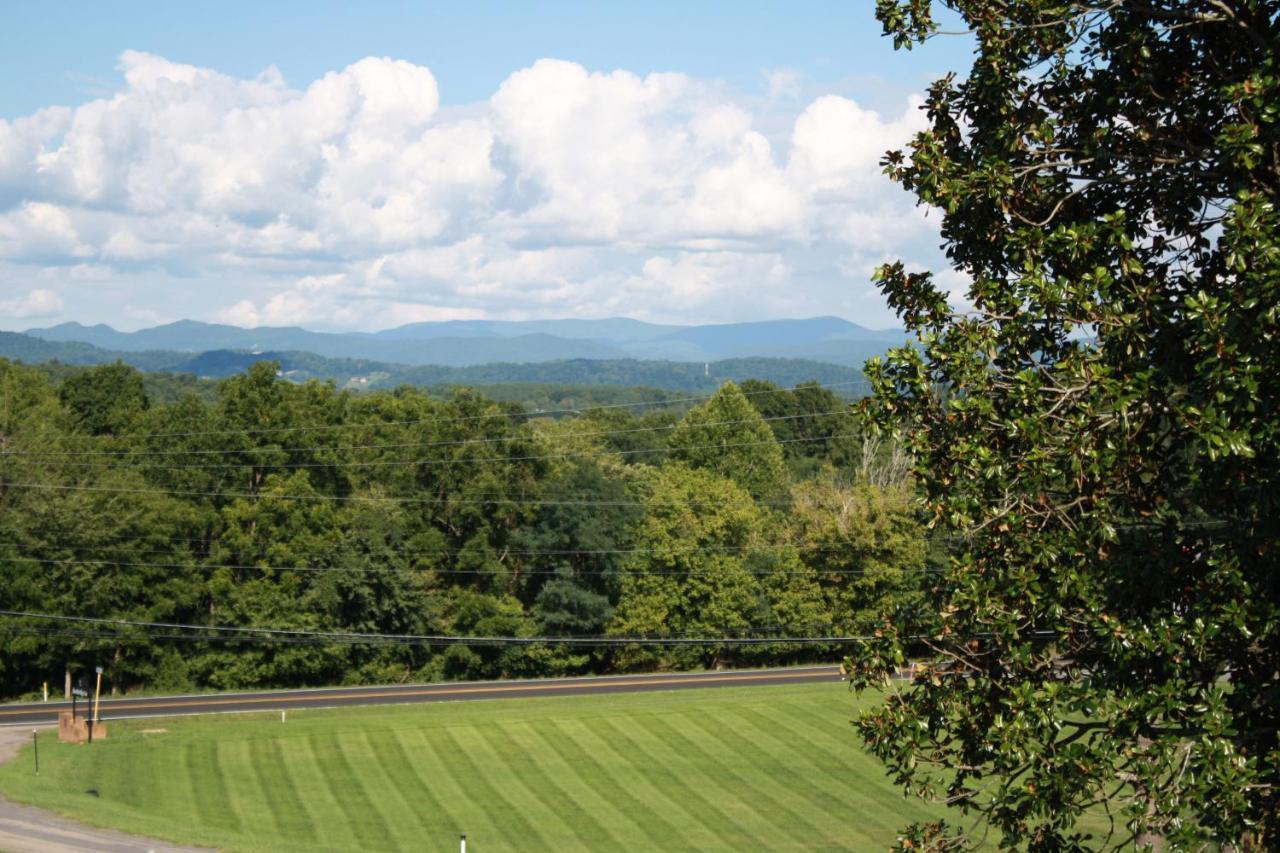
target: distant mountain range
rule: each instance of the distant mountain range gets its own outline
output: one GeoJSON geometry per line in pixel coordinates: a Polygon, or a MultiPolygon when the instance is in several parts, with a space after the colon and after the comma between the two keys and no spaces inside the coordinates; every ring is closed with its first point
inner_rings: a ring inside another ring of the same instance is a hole
{"type": "Polygon", "coordinates": [[[75,322],[27,330],[23,335],[52,343],[78,343],[123,353],[158,351],[193,353],[221,351],[310,353],[332,359],[362,359],[406,365],[470,366],[495,363],[526,364],[583,359],[596,360],[635,359],[701,363],[744,358],[804,359],[860,368],[866,359],[906,340],[902,330],[871,330],[832,316],[808,319],[693,326],[661,325],[623,318],[597,320],[493,321],[458,321],[415,323],[373,333],[319,333],[296,327],[262,327],[251,329],[186,320],[133,332],[121,332],[105,325],[85,326],[75,322]]]}
{"type": "Polygon", "coordinates": [[[126,351],[103,349],[87,343],[46,341],[25,334],[0,332],[0,357],[31,363],[58,362],[69,365],[92,365],[122,361],[146,372],[188,374],[207,379],[221,379],[241,372],[259,360],[276,361],[281,377],[299,382],[311,379],[333,380],[341,387],[356,389],[390,388],[403,384],[422,386],[489,386],[519,384],[646,387],[679,391],[710,391],[726,380],[762,379],[787,387],[811,380],[829,386],[844,396],[859,396],[866,392],[866,382],[856,368],[804,359],[756,358],[723,359],[704,363],[633,359],[564,359],[531,363],[491,363],[459,366],[437,365],[409,365],[365,359],[328,358],[307,352],[279,351],[212,350],[196,353],[167,350],[126,351]]]}

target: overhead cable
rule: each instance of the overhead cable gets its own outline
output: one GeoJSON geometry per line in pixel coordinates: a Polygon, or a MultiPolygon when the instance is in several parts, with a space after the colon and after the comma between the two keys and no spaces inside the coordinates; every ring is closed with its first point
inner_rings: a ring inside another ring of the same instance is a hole
{"type": "MultiPolygon", "coordinates": [[[[404,634],[303,630],[159,622],[52,614],[0,609],[0,616],[35,619],[58,622],[188,631],[212,632],[222,636],[253,636],[279,638],[309,638],[333,642],[378,643],[390,642],[405,644],[489,646],[517,646],[544,645],[612,647],[642,645],[736,645],[841,643],[869,640],[873,638],[848,636],[700,637],[595,636],[591,637],[556,636],[471,636],[432,634],[404,634]]],[[[204,639],[197,635],[189,639],[204,639]]]]}
{"type": "MultiPolygon", "coordinates": [[[[597,437],[608,437],[652,432],[675,431],[682,425],[677,422],[657,426],[534,436],[518,435],[419,442],[405,442],[352,445],[289,447],[266,446],[186,450],[180,449],[104,451],[0,451],[0,457],[27,464],[45,464],[68,457],[118,457],[195,456],[264,453],[334,452],[360,450],[382,450],[433,447],[453,447],[541,440],[565,441],[597,437]]],[[[767,417],[761,416],[709,422],[697,424],[698,428],[762,422],[768,423],[817,417],[829,417],[851,414],[850,408],[767,417]]],[[[164,467],[223,467],[223,465],[166,465],[164,467]]],[[[64,467],[76,464],[87,465],[99,463],[58,463],[64,467]]],[[[333,465],[346,463],[315,463],[321,465],[333,465]]],[[[280,464],[274,467],[301,467],[280,464]]]]}
{"type": "MultiPolygon", "coordinates": [[[[215,435],[260,434],[301,431],[324,431],[410,425],[424,423],[455,423],[482,420],[518,418],[537,418],[555,415],[584,415],[591,412],[711,400],[718,391],[707,394],[678,398],[601,405],[530,412],[501,411],[469,416],[432,417],[387,421],[372,421],[365,423],[354,423],[261,427],[175,432],[129,433],[115,437],[124,441],[142,438],[187,437],[215,435]]],[[[867,384],[865,379],[830,383],[812,385],[820,390],[867,384]]],[[[741,393],[748,398],[768,394],[793,393],[795,389],[775,388],[741,393]]]]}
{"type": "MultiPolygon", "coordinates": [[[[500,573],[484,569],[458,569],[449,567],[391,568],[347,566],[288,566],[241,564],[168,563],[93,559],[59,559],[19,556],[0,559],[41,565],[108,566],[198,571],[241,571],[286,572],[329,574],[408,574],[418,576],[429,570],[445,576],[458,575],[496,576],[500,573]]],[[[561,570],[514,569],[511,573],[522,576],[561,576],[570,577],[615,575],[620,578],[631,576],[701,576],[709,573],[705,570],[646,570],[640,569],[559,571],[561,570]]],[[[751,570],[742,574],[760,577],[780,575],[812,576],[835,575],[864,576],[871,573],[864,569],[810,568],[796,570],[751,570]]],[[[627,554],[644,553],[733,553],[709,549],[694,549],[670,551],[666,549],[637,550],[614,552],[627,554]]],[[[756,549],[742,548],[735,550],[748,553],[756,549]]]]}

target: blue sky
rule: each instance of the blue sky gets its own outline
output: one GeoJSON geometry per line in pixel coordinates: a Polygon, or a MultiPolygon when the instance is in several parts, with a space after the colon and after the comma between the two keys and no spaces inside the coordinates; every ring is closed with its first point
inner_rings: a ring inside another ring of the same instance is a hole
{"type": "Polygon", "coordinates": [[[920,90],[947,68],[963,67],[969,47],[961,39],[937,40],[925,52],[895,52],[872,15],[869,2],[686,2],[606,3],[600,2],[300,3],[232,0],[218,3],[115,3],[9,4],[0,41],[0,117],[13,118],[52,104],[72,105],[117,87],[120,52],[133,49],[247,78],[274,64],[290,80],[301,84],[367,56],[390,56],[429,66],[439,81],[443,103],[462,104],[486,99],[511,72],[546,56],[574,61],[594,70],[679,71],[701,78],[718,79],[746,93],[759,88],[765,71],[785,67],[801,73],[808,85],[827,88],[865,84],[861,94],[871,102],[887,88],[920,90]]]}
{"type": "Polygon", "coordinates": [[[0,55],[0,312],[7,329],[74,319],[132,327],[188,316],[247,324],[295,321],[317,328],[370,328],[405,319],[629,315],[658,320],[720,321],[832,313],[877,326],[893,322],[865,279],[873,262],[899,255],[922,267],[940,268],[935,227],[878,176],[878,152],[903,141],[920,123],[912,99],[945,70],[966,68],[965,39],[935,39],[924,51],[894,53],[866,3],[377,3],[24,4],[7,8],[0,55]]]}

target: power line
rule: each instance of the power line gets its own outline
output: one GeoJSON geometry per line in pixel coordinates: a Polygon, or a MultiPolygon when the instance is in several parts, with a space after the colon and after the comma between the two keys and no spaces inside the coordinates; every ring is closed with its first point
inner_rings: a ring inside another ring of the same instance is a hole
{"type": "MultiPolygon", "coordinates": [[[[656,506],[651,502],[636,501],[519,499],[496,497],[477,499],[422,498],[396,496],[316,495],[286,495],[266,493],[206,492],[192,490],[150,489],[22,482],[0,482],[0,488],[25,488],[61,491],[88,491],[112,493],[143,494],[196,497],[247,498],[258,499],[268,497],[285,500],[417,504],[476,505],[603,506],[656,506]]],[[[675,450],[710,450],[760,446],[774,444],[801,443],[855,436],[850,433],[828,437],[729,443],[683,447],[675,450]]],[[[396,462],[401,465],[419,465],[442,461],[452,464],[458,462],[493,463],[590,457],[594,454],[551,454],[478,460],[429,460],[425,462],[396,462]]],[[[759,501],[754,504],[764,506],[790,506],[789,502],[777,501],[773,502],[759,501]]],[[[649,452],[671,452],[667,447],[658,450],[636,451],[622,451],[617,454],[649,452]]],[[[673,505],[687,505],[683,502],[673,505]]]]}
{"type": "MultiPolygon", "coordinates": [[[[820,552],[846,550],[848,546],[828,546],[794,543],[764,543],[752,545],[694,546],[686,548],[617,548],[583,549],[570,548],[560,549],[525,549],[486,545],[492,550],[504,556],[538,557],[543,556],[610,556],[655,553],[704,553],[789,550],[820,552]]],[[[462,548],[430,548],[420,549],[391,544],[373,548],[372,551],[409,555],[456,556],[474,553],[474,549],[462,548]]],[[[161,537],[172,543],[214,544],[206,539],[175,537],[161,537]]],[[[0,547],[8,547],[18,550],[34,548],[38,546],[15,542],[0,542],[0,547]]],[[[147,548],[142,553],[171,553],[171,549],[147,548]]],[[[129,543],[116,542],[95,546],[100,549],[116,546],[125,546],[129,543]]],[[[76,546],[67,546],[64,550],[77,550],[76,546]]],[[[253,544],[258,545],[266,544],[255,540],[253,544]]]]}
{"type": "MultiPolygon", "coordinates": [[[[821,644],[866,641],[875,638],[848,636],[703,637],[598,636],[592,637],[554,636],[472,636],[425,634],[403,634],[302,630],[142,621],[108,618],[73,616],[0,609],[0,616],[36,619],[59,622],[189,631],[214,632],[225,637],[262,637],[289,640],[304,638],[327,642],[370,643],[395,643],[405,645],[528,646],[541,645],[612,647],[636,645],[757,645],[781,643],[790,644],[821,644]]],[[[205,640],[200,636],[180,635],[183,640],[205,640]]]]}
{"type": "MultiPolygon", "coordinates": [[[[451,643],[435,641],[401,641],[335,637],[318,639],[251,636],[206,636],[175,634],[159,634],[137,635],[85,630],[61,630],[18,628],[2,628],[0,632],[11,636],[105,640],[117,643],[141,643],[149,645],[161,641],[212,643],[250,643],[280,645],[360,645],[378,647],[433,646],[460,645],[486,647],[513,645],[482,641],[470,642],[467,637],[451,643]]],[[[542,643],[581,648],[600,647],[615,647],[623,645],[761,645],[780,643],[792,645],[829,644],[827,640],[803,638],[729,638],[714,641],[692,640],[685,642],[673,642],[661,639],[629,640],[621,643],[600,639],[565,637],[554,643],[538,640],[519,644],[527,646],[542,643]]]]}
{"type": "MultiPolygon", "coordinates": [[[[41,464],[50,459],[59,460],[65,457],[98,456],[120,457],[153,456],[206,456],[256,452],[295,453],[320,451],[395,450],[411,447],[461,447],[473,444],[496,444],[509,442],[542,440],[567,441],[579,438],[594,438],[643,433],[672,432],[680,427],[680,423],[647,427],[593,430],[593,432],[541,435],[501,435],[497,437],[452,439],[448,441],[363,444],[336,444],[330,447],[324,444],[308,447],[239,447],[207,448],[203,450],[95,451],[0,451],[0,457],[24,464],[32,464],[30,458],[41,464]]],[[[795,415],[775,415],[770,418],[741,418],[733,420],[714,420],[697,427],[727,427],[738,424],[765,423],[852,414],[850,410],[846,408],[824,411],[803,412],[795,415]]],[[[170,465],[165,467],[202,467],[195,465],[170,465]]],[[[74,465],[73,462],[60,462],[63,466],[74,465]]],[[[323,465],[334,465],[338,462],[323,462],[323,465]]],[[[282,465],[275,467],[293,467],[282,465]]]]}
{"type": "MultiPolygon", "coordinates": [[[[478,415],[442,417],[430,417],[389,421],[374,421],[367,423],[330,424],[173,432],[129,433],[114,437],[120,440],[132,440],[142,438],[180,437],[250,434],[268,434],[299,431],[321,431],[392,426],[401,426],[425,423],[454,423],[503,418],[534,418],[565,414],[583,415],[590,412],[703,401],[711,399],[718,391],[709,394],[686,397],[590,406],[580,409],[569,408],[534,412],[495,412],[478,415]]],[[[867,384],[865,379],[823,384],[815,383],[813,387],[824,390],[867,384]]],[[[767,394],[793,393],[795,389],[777,388],[748,392],[741,392],[744,396],[751,397],[767,394]]]]}
{"type": "MultiPolygon", "coordinates": [[[[282,566],[243,564],[165,563],[138,561],[70,558],[60,559],[19,556],[0,559],[44,565],[101,566],[167,569],[195,571],[245,571],[372,575],[391,574],[419,576],[428,571],[446,576],[457,575],[496,576],[500,573],[482,569],[426,568],[389,568],[346,566],[282,566]]],[[[665,576],[680,577],[708,575],[706,570],[581,570],[565,573],[558,570],[520,569],[511,573],[523,576],[577,577],[588,576],[665,576]]],[[[826,575],[863,576],[871,573],[864,569],[810,568],[799,570],[754,570],[741,573],[754,577],[826,575]]],[[[744,547],[722,550],[700,548],[671,552],[661,549],[638,549],[614,552],[591,552],[628,554],[643,553],[751,553],[754,549],[744,547]]],[[[921,568],[910,574],[933,573],[937,571],[921,568]]]]}
{"type": "MultiPolygon", "coordinates": [[[[251,462],[224,462],[210,463],[150,464],[165,470],[219,470],[239,468],[253,468],[286,470],[324,468],[359,469],[414,466],[447,466],[467,464],[488,464],[598,458],[601,454],[593,452],[558,452],[554,453],[499,457],[441,457],[422,459],[381,460],[366,462],[348,462],[344,461],[295,463],[251,462]]],[[[829,441],[841,438],[856,437],[857,433],[838,433],[826,436],[714,445],[684,445],[611,451],[603,451],[605,455],[628,457],[669,453],[687,450],[708,449],[763,445],[773,443],[781,445],[829,441]]],[[[93,470],[148,470],[149,464],[89,463],[52,463],[47,460],[21,460],[13,460],[17,464],[45,466],[55,464],[62,468],[77,468],[93,470]]]]}

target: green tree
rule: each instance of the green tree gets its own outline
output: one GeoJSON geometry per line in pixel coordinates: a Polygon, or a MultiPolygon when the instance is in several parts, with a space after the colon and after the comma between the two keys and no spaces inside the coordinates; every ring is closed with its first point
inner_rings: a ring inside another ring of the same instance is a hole
{"type": "Polygon", "coordinates": [[[913,601],[918,594],[926,563],[926,542],[909,483],[886,488],[862,482],[851,485],[841,483],[830,468],[818,478],[795,487],[790,522],[794,542],[820,584],[827,612],[831,614],[832,632],[859,635],[875,629],[879,613],[894,612],[913,601]]]}
{"type": "MultiPolygon", "coordinates": [[[[759,586],[744,557],[762,525],[763,514],[740,485],[712,473],[672,463],[658,472],[635,537],[636,553],[626,562],[621,599],[609,628],[611,633],[625,636],[678,634],[717,637],[744,633],[751,625],[760,599],[759,586]]],[[[623,663],[714,665],[733,653],[721,644],[682,648],[666,655],[638,649],[622,656],[623,663]]]]}
{"type": "Polygon", "coordinates": [[[534,572],[526,585],[527,594],[537,595],[543,577],[552,574],[574,579],[599,592],[616,593],[617,580],[630,538],[630,528],[641,514],[622,482],[608,478],[598,464],[588,459],[574,459],[545,481],[537,517],[512,539],[517,547],[530,553],[525,562],[534,572]]]}
{"type": "Polygon", "coordinates": [[[412,485],[423,502],[419,505],[423,522],[438,531],[458,552],[448,567],[457,570],[456,580],[496,591],[513,592],[518,582],[517,565],[509,556],[513,535],[536,515],[541,479],[547,472],[546,449],[538,445],[520,412],[499,406],[472,391],[459,388],[447,404],[436,409],[437,418],[415,425],[407,434],[414,445],[405,456],[411,461],[412,485]]]}
{"type": "Polygon", "coordinates": [[[782,451],[767,423],[733,382],[726,382],[711,398],[685,415],[671,435],[672,458],[695,468],[704,468],[734,481],[759,500],[775,500],[786,494],[787,476],[782,451]]]}
{"type": "MultiPolygon", "coordinates": [[[[1001,844],[1035,849],[1280,844],[1280,364],[1280,4],[1271,0],[1169,0],[1087,3],[949,1],[977,42],[969,77],[940,79],[927,97],[929,127],[885,163],[890,176],[942,213],[942,234],[953,266],[971,280],[966,311],[955,312],[930,277],[891,263],[876,273],[889,302],[920,341],[869,367],[878,424],[904,434],[931,514],[955,538],[951,566],[914,619],[889,620],[853,660],[858,687],[875,684],[923,637],[932,666],[860,721],[861,735],[901,784],[913,792],[936,793],[999,828],[1001,844]],[[1088,808],[1116,815],[1116,833],[1090,837],[1078,824],[1088,808]]],[[[898,46],[916,46],[938,31],[928,0],[878,0],[877,15],[898,46]]],[[[945,828],[915,828],[902,846],[953,844],[945,828]]]]}
{"type": "Polygon", "coordinates": [[[126,428],[149,404],[142,377],[137,369],[119,362],[91,368],[67,378],[59,388],[59,398],[69,411],[76,426],[92,435],[99,435],[118,432],[126,428]]]}

